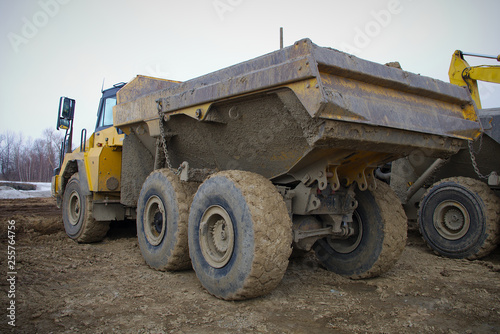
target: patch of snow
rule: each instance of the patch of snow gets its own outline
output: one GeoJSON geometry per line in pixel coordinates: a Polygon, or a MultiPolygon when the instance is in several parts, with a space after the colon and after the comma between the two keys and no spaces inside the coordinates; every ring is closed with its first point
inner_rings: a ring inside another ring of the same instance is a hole
{"type": "Polygon", "coordinates": [[[17,190],[11,187],[5,186],[0,186],[0,199],[13,199],[32,198],[47,197],[51,197],[51,183],[31,182],[29,183],[36,185],[36,190],[26,191],[21,190],[17,190]]]}

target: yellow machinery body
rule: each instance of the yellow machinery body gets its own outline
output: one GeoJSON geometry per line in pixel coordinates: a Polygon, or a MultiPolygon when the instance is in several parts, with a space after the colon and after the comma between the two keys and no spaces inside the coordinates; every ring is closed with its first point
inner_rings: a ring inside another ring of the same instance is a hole
{"type": "MultiPolygon", "coordinates": [[[[67,171],[71,169],[68,165],[74,164],[75,168],[78,162],[83,163],[86,178],[88,181],[88,190],[96,195],[107,196],[115,196],[119,198],[119,194],[121,185],[121,170],[122,148],[123,141],[125,134],[118,134],[116,127],[110,127],[101,131],[92,134],[86,142],[84,151],[79,148],[73,152],[66,154],[60,170],[67,171]]],[[[53,187],[56,195],[62,196],[64,186],[63,173],[54,176],[53,187]]]]}
{"type": "MultiPolygon", "coordinates": [[[[500,83],[500,66],[491,65],[471,66],[468,63],[464,58],[464,54],[461,50],[456,50],[452,57],[449,70],[449,75],[450,83],[468,88],[474,101],[478,109],[482,108],[477,82],[477,81],[481,81],[495,83],[500,83]]],[[[500,55],[495,58],[500,61],[500,55]]],[[[490,56],[484,56],[488,58],[494,58],[490,56]]]]}

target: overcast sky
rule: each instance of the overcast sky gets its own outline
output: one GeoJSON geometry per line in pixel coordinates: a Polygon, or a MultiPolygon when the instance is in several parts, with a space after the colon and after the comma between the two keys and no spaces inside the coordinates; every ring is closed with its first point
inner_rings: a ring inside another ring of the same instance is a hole
{"type": "MultiPolygon", "coordinates": [[[[0,0],[0,133],[10,130],[35,138],[40,137],[44,128],[55,128],[59,96],[66,96],[76,99],[75,130],[79,139],[80,128],[86,127],[91,134],[95,127],[96,115],[103,79],[107,88],[118,82],[129,82],[136,74],[141,74],[183,81],[271,52],[279,48],[279,28],[284,27],[285,46],[308,36],[316,44],[343,50],[365,59],[382,63],[398,60],[405,70],[446,81],[450,59],[454,49],[496,55],[500,53],[500,0],[373,0],[369,1],[311,0],[274,1],[270,0],[199,0],[185,1],[155,0],[0,0]]],[[[481,86],[483,107],[500,107],[500,85],[481,86]]],[[[471,64],[499,64],[493,61],[470,59],[471,64]]]]}

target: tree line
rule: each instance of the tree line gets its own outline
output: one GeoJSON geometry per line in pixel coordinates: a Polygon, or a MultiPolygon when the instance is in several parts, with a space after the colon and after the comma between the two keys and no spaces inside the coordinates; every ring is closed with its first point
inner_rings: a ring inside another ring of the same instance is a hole
{"type": "Polygon", "coordinates": [[[60,147],[64,134],[61,132],[48,128],[43,131],[41,138],[34,139],[30,138],[25,138],[22,133],[17,133],[10,131],[4,133],[0,133],[0,180],[12,181],[35,182],[50,182],[54,173],[54,169],[59,166],[60,152],[60,147]]]}

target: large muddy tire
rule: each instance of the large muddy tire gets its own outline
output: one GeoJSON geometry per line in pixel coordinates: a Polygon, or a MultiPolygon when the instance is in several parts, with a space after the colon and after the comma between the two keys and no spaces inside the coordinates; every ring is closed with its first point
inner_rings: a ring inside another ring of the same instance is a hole
{"type": "Polygon", "coordinates": [[[78,242],[83,243],[88,243],[101,241],[105,237],[109,227],[109,222],[97,221],[93,218],[92,213],[93,206],[92,199],[92,195],[84,196],[78,173],[75,173],[69,180],[64,192],[62,204],[62,213],[65,230],[68,236],[78,242]]]}
{"type": "Polygon", "coordinates": [[[314,248],[318,260],[329,270],[341,275],[354,279],[375,277],[389,270],[398,260],[406,244],[407,230],[407,220],[400,202],[390,187],[381,181],[377,181],[377,187],[375,191],[357,191],[356,196],[358,204],[353,216],[354,235],[347,239],[340,239],[324,238],[317,241],[314,248]]]}
{"type": "Polygon", "coordinates": [[[227,300],[238,300],[247,299],[267,294],[279,284],[286,270],[291,251],[292,235],[292,224],[283,199],[271,182],[263,177],[254,173],[239,171],[224,171],[213,175],[202,184],[194,197],[189,216],[189,249],[193,267],[202,285],[212,294],[219,298],[227,300]]]}
{"type": "Polygon", "coordinates": [[[139,196],[137,208],[137,229],[138,241],[142,255],[148,265],[157,270],[182,270],[190,267],[187,233],[189,209],[193,193],[187,183],[180,181],[179,177],[167,169],[155,170],[148,176],[143,185],[139,196]]]}
{"type": "Polygon", "coordinates": [[[431,187],[425,194],[420,203],[418,222],[421,233],[428,246],[438,254],[453,258],[459,258],[476,259],[487,255],[498,245],[499,237],[500,200],[486,184],[478,180],[462,177],[455,177],[442,180],[431,187]]]}

